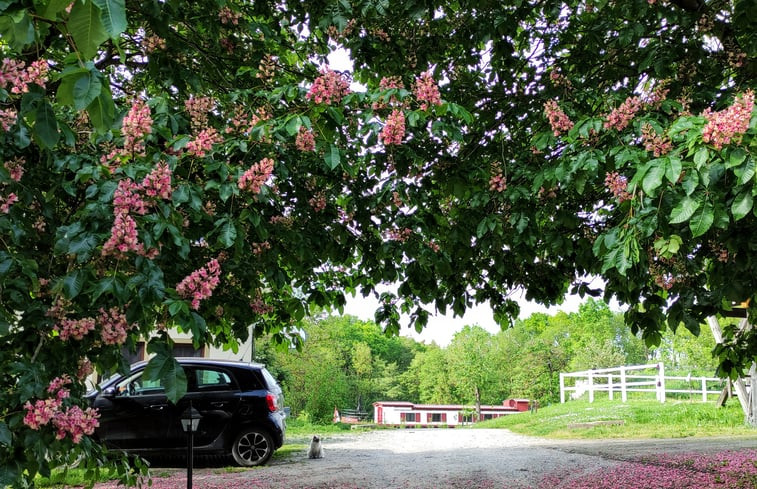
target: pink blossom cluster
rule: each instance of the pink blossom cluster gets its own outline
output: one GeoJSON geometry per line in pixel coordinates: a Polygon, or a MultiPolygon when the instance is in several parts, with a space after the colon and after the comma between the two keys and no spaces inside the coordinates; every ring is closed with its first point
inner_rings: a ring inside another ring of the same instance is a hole
{"type": "Polygon", "coordinates": [[[254,194],[259,193],[262,186],[268,180],[272,173],[274,168],[274,161],[270,158],[263,158],[260,162],[253,164],[248,170],[243,173],[238,182],[238,188],[242,190],[246,190],[254,194]]]}
{"type": "Polygon", "coordinates": [[[142,48],[144,53],[148,55],[158,50],[166,50],[166,40],[156,35],[152,34],[144,37],[141,43],[142,48]]]}
{"type": "Polygon", "coordinates": [[[712,144],[716,149],[720,149],[725,145],[735,142],[739,142],[742,136],[748,129],[754,105],[754,93],[751,89],[736,98],[733,105],[723,110],[716,112],[711,112],[709,109],[703,113],[708,122],[703,130],[702,137],[703,142],[712,144]]]}
{"type": "Polygon", "coordinates": [[[239,19],[242,15],[241,13],[233,11],[228,7],[223,7],[219,12],[219,19],[222,24],[226,25],[230,24],[234,25],[238,25],[239,19]]]}
{"type": "MultiPolygon", "coordinates": [[[[390,77],[383,77],[379,83],[379,88],[382,90],[397,89],[401,89],[405,88],[401,79],[397,76],[390,77]]],[[[383,98],[372,103],[372,108],[375,110],[384,109],[389,105],[394,105],[398,102],[396,96],[392,95],[389,99],[388,104],[383,98]]]]}
{"type": "Polygon", "coordinates": [[[102,253],[103,256],[113,255],[119,258],[125,257],[126,253],[132,251],[138,254],[144,254],[144,249],[143,244],[139,242],[136,222],[131,215],[123,213],[116,213],[110,237],[103,246],[102,253]]]}
{"type": "Polygon", "coordinates": [[[629,97],[617,108],[612,111],[607,117],[604,124],[604,129],[614,129],[621,131],[627,127],[630,122],[635,116],[638,111],[642,108],[642,102],[640,98],[636,96],[632,97],[629,97]]]}
{"type": "Polygon", "coordinates": [[[0,127],[2,127],[2,130],[6,132],[16,123],[18,117],[16,109],[11,108],[6,109],[0,109],[0,127]]]}
{"type": "Polygon", "coordinates": [[[166,162],[159,162],[156,166],[143,180],[140,186],[145,195],[149,197],[164,199],[170,199],[172,194],[172,172],[166,162]]]}
{"type": "Polygon", "coordinates": [[[199,309],[200,301],[210,297],[220,281],[221,268],[218,259],[212,259],[204,266],[196,270],[182,280],[176,287],[177,293],[182,297],[187,298],[191,298],[191,307],[196,310],[199,309]]]}
{"type": "Polygon", "coordinates": [[[394,109],[387,119],[387,120],[378,138],[386,145],[401,145],[404,138],[405,132],[405,116],[402,110],[398,109],[394,109]]]}
{"type": "Polygon", "coordinates": [[[502,166],[500,162],[496,162],[491,165],[491,174],[489,182],[489,190],[493,192],[503,192],[507,187],[507,179],[503,171],[502,166]]]}
{"type": "Polygon", "coordinates": [[[313,132],[305,127],[306,126],[301,126],[298,131],[295,142],[296,148],[301,151],[306,152],[310,152],[315,150],[315,140],[313,132]]]}
{"type": "Polygon", "coordinates": [[[342,98],[350,93],[349,83],[345,75],[334,71],[328,68],[321,69],[321,75],[317,77],[310,89],[306,95],[306,99],[311,100],[318,104],[323,103],[328,105],[341,103],[342,98]]]}
{"type": "Polygon", "coordinates": [[[388,240],[395,241],[403,242],[407,241],[412,234],[412,230],[409,228],[404,228],[402,229],[391,229],[386,232],[386,236],[388,240]]]}
{"type": "Polygon", "coordinates": [[[185,101],[185,107],[190,117],[192,128],[199,128],[207,126],[208,122],[208,113],[215,107],[215,100],[211,97],[206,96],[202,97],[189,96],[191,97],[185,101]]]}
{"type": "Polygon", "coordinates": [[[94,318],[83,318],[75,320],[66,318],[61,321],[60,324],[56,324],[53,329],[58,332],[61,340],[66,341],[70,339],[81,340],[91,331],[95,329],[96,324],[94,318]]]}
{"type": "Polygon", "coordinates": [[[439,244],[432,240],[431,240],[427,242],[427,245],[436,253],[440,252],[440,248],[439,244]]]}
{"type": "MultiPolygon", "coordinates": [[[[72,382],[71,378],[67,375],[63,375],[52,379],[48,385],[47,390],[48,393],[60,393],[64,387],[72,382]]],[[[59,394],[58,398],[61,399],[69,397],[67,390],[66,393],[61,396],[59,394]]]]}
{"type": "Polygon", "coordinates": [[[265,242],[257,243],[253,243],[252,246],[252,251],[253,255],[259,256],[260,255],[266,251],[271,249],[271,245],[269,241],[263,241],[265,242]]]}
{"type": "Polygon", "coordinates": [[[115,214],[132,214],[145,215],[147,212],[148,205],[140,194],[141,187],[128,178],[120,180],[114,193],[113,205],[115,214]]]}
{"type": "Polygon", "coordinates": [[[17,157],[13,159],[5,162],[4,166],[9,173],[12,180],[16,182],[20,181],[24,173],[24,167],[26,160],[22,157],[17,157]]]}
{"type": "Polygon", "coordinates": [[[250,302],[250,307],[256,314],[263,315],[273,312],[274,308],[270,305],[266,304],[262,297],[258,294],[255,299],[250,302]]]}
{"type": "Polygon", "coordinates": [[[256,125],[271,118],[271,114],[263,107],[258,108],[256,112],[250,117],[248,117],[243,107],[236,107],[231,120],[231,125],[225,129],[226,134],[238,131],[245,135],[249,134],[256,125]]]}
{"type": "Polygon", "coordinates": [[[632,195],[627,190],[628,181],[626,177],[618,174],[617,172],[607,172],[604,185],[612,194],[621,203],[632,198],[632,195]]]}
{"type": "Polygon", "coordinates": [[[417,100],[420,102],[421,109],[426,110],[432,105],[441,105],[441,99],[438,86],[430,71],[426,71],[416,78],[413,90],[417,100]]]}
{"type": "Polygon", "coordinates": [[[27,412],[23,419],[23,423],[32,429],[37,430],[41,427],[47,425],[59,411],[62,401],[56,397],[57,398],[37,399],[33,405],[28,400],[24,406],[27,412]]]}
{"type": "Polygon", "coordinates": [[[15,193],[11,192],[5,197],[0,196],[0,214],[8,214],[12,205],[18,201],[18,197],[15,193]]]}
{"type": "Polygon", "coordinates": [[[214,144],[222,142],[223,140],[222,136],[217,132],[215,128],[210,127],[199,132],[195,139],[187,143],[186,149],[188,153],[197,157],[204,157],[212,148],[214,144]]]}
{"type": "Polygon", "coordinates": [[[572,88],[572,84],[570,80],[557,69],[553,69],[549,75],[550,79],[554,86],[559,87],[572,88]]]}
{"type": "Polygon", "coordinates": [[[101,336],[104,343],[108,345],[122,345],[126,340],[128,335],[127,331],[135,326],[135,324],[129,325],[124,314],[116,307],[112,307],[107,311],[102,308],[99,311],[98,321],[101,327],[101,336]]]}
{"type": "Polygon", "coordinates": [[[559,136],[562,132],[566,132],[573,128],[574,123],[569,118],[559,107],[556,100],[553,99],[548,101],[544,105],[544,112],[549,122],[555,136],[559,136]]]}
{"type": "Polygon", "coordinates": [[[99,414],[97,410],[89,407],[83,410],[78,406],[74,405],[66,410],[57,412],[53,419],[53,425],[57,428],[56,439],[62,440],[68,433],[75,444],[79,444],[84,435],[92,435],[94,431],[99,425],[99,414]]]}
{"type": "Polygon", "coordinates": [[[88,376],[94,372],[94,367],[91,361],[86,357],[82,357],[78,362],[76,376],[78,380],[85,380],[88,376]]]}
{"type": "Polygon", "coordinates": [[[646,151],[652,152],[655,158],[668,153],[672,148],[672,143],[669,137],[665,136],[658,136],[651,124],[645,123],[642,127],[642,138],[646,151]]]}
{"type": "Polygon", "coordinates": [[[319,192],[309,199],[308,202],[311,207],[316,213],[322,211],[326,208],[327,204],[327,200],[323,192],[319,192]]]}
{"type": "Polygon", "coordinates": [[[152,132],[152,120],[149,107],[145,101],[135,98],[129,111],[123,120],[121,130],[124,137],[124,145],[123,149],[125,154],[143,155],[145,148],[143,138],[152,132]]]}
{"type": "Polygon", "coordinates": [[[10,92],[14,94],[20,94],[28,92],[30,84],[35,84],[45,89],[49,68],[47,60],[39,60],[35,61],[25,68],[25,62],[4,58],[0,67],[0,88],[6,88],[10,85],[10,92]]]}

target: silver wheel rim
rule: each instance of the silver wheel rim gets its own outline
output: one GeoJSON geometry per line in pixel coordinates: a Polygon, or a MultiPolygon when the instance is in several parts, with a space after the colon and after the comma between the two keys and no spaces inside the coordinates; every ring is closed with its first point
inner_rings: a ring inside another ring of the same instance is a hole
{"type": "Polygon", "coordinates": [[[268,442],[264,436],[257,432],[250,432],[241,437],[237,445],[237,453],[240,458],[250,463],[253,463],[263,458],[267,455],[269,448],[268,442]]]}

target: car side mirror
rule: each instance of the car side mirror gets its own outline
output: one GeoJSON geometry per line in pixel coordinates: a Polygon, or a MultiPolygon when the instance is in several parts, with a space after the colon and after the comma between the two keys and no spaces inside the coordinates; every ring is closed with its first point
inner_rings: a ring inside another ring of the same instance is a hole
{"type": "Polygon", "coordinates": [[[104,389],[101,394],[101,397],[109,399],[116,397],[117,391],[115,387],[111,387],[104,389]]]}

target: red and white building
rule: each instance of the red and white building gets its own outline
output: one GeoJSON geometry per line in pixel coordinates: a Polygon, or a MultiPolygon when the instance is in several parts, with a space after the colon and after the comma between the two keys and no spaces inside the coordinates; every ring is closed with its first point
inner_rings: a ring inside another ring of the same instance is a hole
{"type": "MultiPolygon", "coordinates": [[[[374,423],[381,425],[390,425],[412,427],[428,427],[441,426],[450,427],[475,422],[475,408],[471,406],[459,405],[437,405],[417,404],[401,401],[381,401],[374,403],[374,423]]],[[[510,399],[504,401],[502,405],[490,406],[481,405],[481,420],[493,419],[501,416],[519,413],[529,410],[530,404],[529,399],[510,399]]]]}

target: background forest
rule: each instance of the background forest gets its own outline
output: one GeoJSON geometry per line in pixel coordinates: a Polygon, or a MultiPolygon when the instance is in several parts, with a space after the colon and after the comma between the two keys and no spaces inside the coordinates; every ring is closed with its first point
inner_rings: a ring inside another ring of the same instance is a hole
{"type": "Polygon", "coordinates": [[[400,400],[422,403],[449,403],[474,405],[477,389],[482,404],[498,404],[510,397],[537,399],[543,405],[559,401],[559,372],[663,361],[671,374],[713,375],[717,364],[710,354],[715,342],[706,330],[697,338],[681,327],[675,335],[667,330],[659,347],[650,349],[624,325],[622,314],[613,311],[603,302],[589,299],[574,313],[559,312],[553,315],[538,313],[517,322],[513,328],[493,334],[479,326],[465,326],[446,347],[419,342],[407,337],[386,337],[375,323],[350,316],[323,316],[306,322],[303,333],[305,340],[301,350],[287,350],[269,340],[259,341],[255,360],[265,362],[284,387],[286,401],[294,416],[306,416],[314,422],[331,422],[334,408],[371,410],[371,404],[378,400],[400,400]]]}

